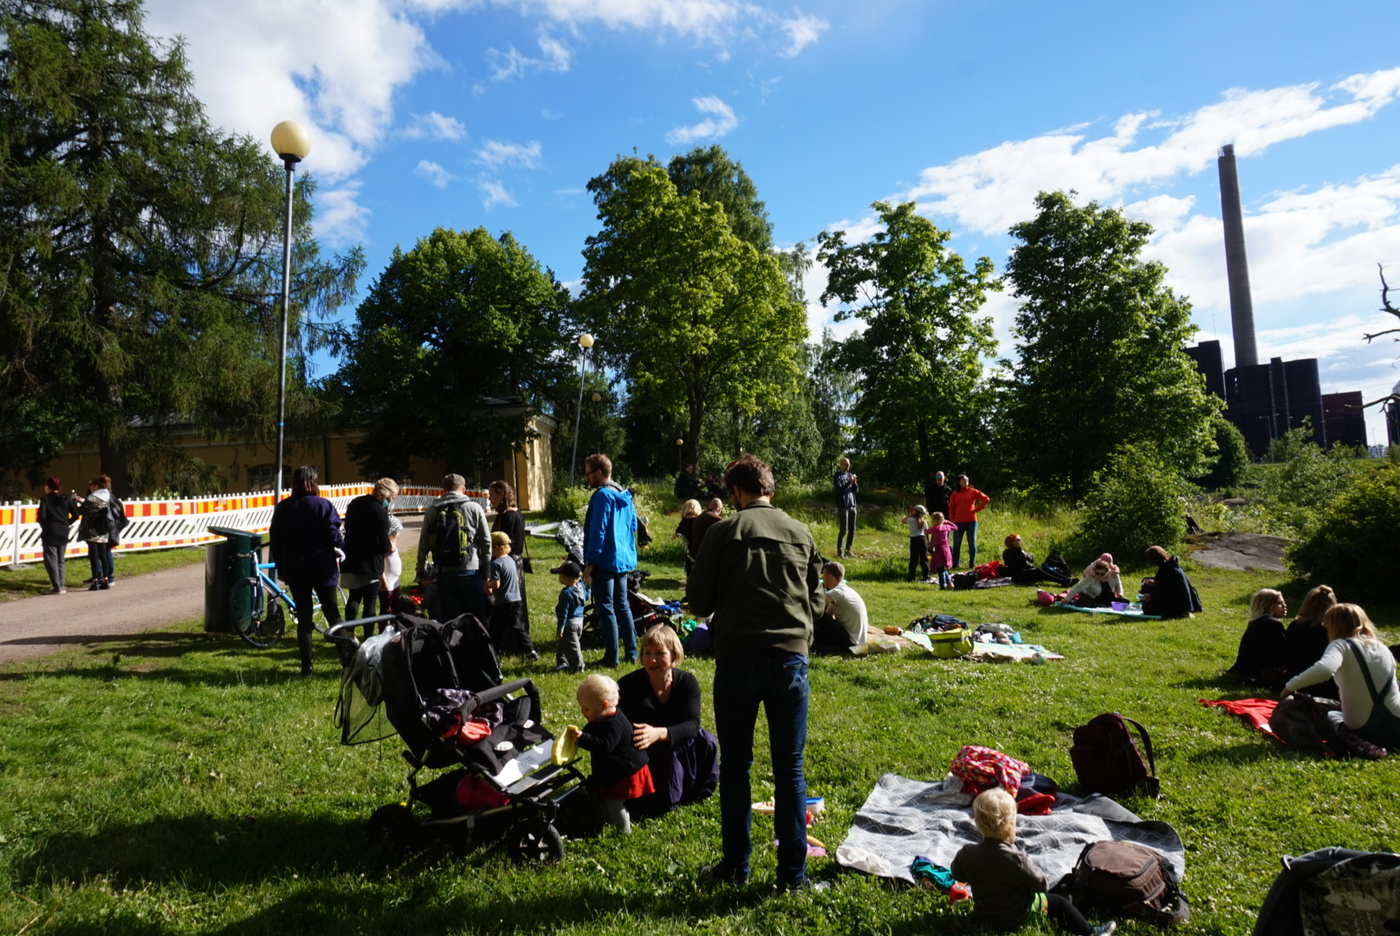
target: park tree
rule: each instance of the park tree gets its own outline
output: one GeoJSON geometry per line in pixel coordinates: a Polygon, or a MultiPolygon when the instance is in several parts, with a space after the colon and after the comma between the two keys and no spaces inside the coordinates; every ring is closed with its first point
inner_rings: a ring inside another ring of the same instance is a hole
{"type": "MultiPolygon", "coordinates": [[[[407,252],[398,247],[357,310],[353,340],[337,380],[348,417],[365,430],[365,437],[351,451],[368,474],[407,475],[411,456],[438,457],[464,473],[508,457],[527,431],[527,422],[553,388],[569,384],[575,328],[570,318],[568,293],[509,232],[497,238],[480,226],[467,232],[438,228],[407,252]],[[508,404],[490,406],[490,397],[508,404]]],[[[577,371],[570,385],[578,393],[577,371]]]]}
{"type": "Polygon", "coordinates": [[[667,173],[681,196],[698,195],[701,201],[723,206],[732,233],[765,254],[772,249],[772,228],[764,202],[758,198],[757,188],[740,163],[732,160],[724,149],[717,144],[706,147],[695,147],[689,153],[675,155],[667,165],[667,173]]]}
{"type": "Polygon", "coordinates": [[[1165,266],[1140,258],[1153,228],[1095,203],[1076,207],[1068,193],[1054,192],[1037,196],[1037,217],[1010,228],[1018,243],[1010,253],[1005,276],[1020,304],[1016,319],[1016,361],[1010,364],[1006,421],[1021,482],[1048,494],[1083,498],[1095,473],[1105,468],[1115,447],[1141,443],[1182,476],[1201,476],[1215,452],[1213,419],[1221,402],[1206,391],[1203,378],[1182,348],[1194,333],[1189,303],[1164,284],[1165,266]]]}
{"type": "Polygon", "coordinates": [[[866,327],[845,341],[836,357],[841,370],[857,375],[860,387],[853,409],[857,445],[877,467],[882,478],[930,498],[934,473],[939,470],[955,472],[978,445],[981,434],[982,359],[996,351],[990,318],[978,316],[989,291],[998,289],[991,260],[983,256],[971,268],[946,245],[951,235],[917,213],[915,202],[893,205],[875,202],[882,228],[864,243],[848,244],[843,231],[821,233],[817,257],[828,269],[829,279],[822,303],[835,299],[843,304],[836,320],[859,319],[866,327]]]}
{"type": "MultiPolygon", "coordinates": [[[[95,431],[103,469],[122,493],[158,462],[169,471],[181,457],[164,439],[169,428],[191,424],[213,439],[274,436],[284,176],[280,166],[253,140],[211,127],[196,96],[181,44],[148,36],[138,0],[0,0],[0,270],[0,470],[36,475],[83,428],[95,431]]],[[[358,250],[324,263],[310,234],[309,183],[298,185],[290,359],[289,412],[305,414],[313,408],[302,378],[306,354],[337,337],[334,329],[313,327],[351,292],[363,261],[358,250]]]]}
{"type": "Polygon", "coordinates": [[[736,235],[721,204],[704,201],[698,192],[682,195],[669,175],[655,160],[623,156],[589,183],[603,227],[586,241],[580,313],[598,340],[593,353],[620,372],[628,387],[630,404],[654,415],[669,415],[682,427],[686,461],[698,462],[700,440],[708,414],[730,412],[747,417],[781,400],[797,388],[799,351],[806,336],[805,310],[795,297],[777,258],[736,235]]]}

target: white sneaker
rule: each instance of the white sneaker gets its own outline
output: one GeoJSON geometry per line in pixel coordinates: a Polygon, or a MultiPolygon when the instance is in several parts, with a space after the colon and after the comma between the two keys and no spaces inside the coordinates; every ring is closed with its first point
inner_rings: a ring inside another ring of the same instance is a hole
{"type": "Polygon", "coordinates": [[[1096,925],[1093,929],[1094,936],[1112,936],[1116,931],[1116,922],[1111,920],[1102,924],[1096,925]]]}

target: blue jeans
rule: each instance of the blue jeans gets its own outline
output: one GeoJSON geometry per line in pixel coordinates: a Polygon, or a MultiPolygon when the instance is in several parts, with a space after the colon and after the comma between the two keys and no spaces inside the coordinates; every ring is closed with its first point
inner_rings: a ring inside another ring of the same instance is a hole
{"type": "Polygon", "coordinates": [[[637,655],[635,624],[628,595],[628,574],[601,569],[595,566],[592,575],[592,593],[597,613],[596,618],[604,643],[604,656],[601,666],[615,666],[619,664],[618,643],[620,634],[626,653],[626,662],[637,662],[637,655]]]}
{"type": "Polygon", "coordinates": [[[804,761],[809,693],[807,658],[800,654],[779,654],[771,656],[723,659],[716,662],[712,702],[720,750],[720,801],[723,867],[746,877],[750,869],[752,806],[750,774],[756,720],[760,704],[766,713],[775,792],[774,826],[777,839],[777,882],[791,887],[804,881],[807,849],[805,816],[806,804],[804,761]]]}
{"type": "Polygon", "coordinates": [[[489,622],[489,616],[482,578],[477,571],[442,572],[437,579],[437,592],[440,621],[445,623],[465,613],[471,612],[486,626],[489,622]]]}
{"type": "Polygon", "coordinates": [[[954,567],[960,566],[961,545],[966,531],[968,542],[969,562],[967,567],[972,568],[976,566],[977,547],[977,520],[969,522],[961,522],[956,524],[957,529],[953,533],[952,554],[954,567]]]}
{"type": "Polygon", "coordinates": [[[114,573],[112,546],[111,542],[88,542],[88,556],[92,578],[97,582],[109,581],[113,579],[114,573]]]}

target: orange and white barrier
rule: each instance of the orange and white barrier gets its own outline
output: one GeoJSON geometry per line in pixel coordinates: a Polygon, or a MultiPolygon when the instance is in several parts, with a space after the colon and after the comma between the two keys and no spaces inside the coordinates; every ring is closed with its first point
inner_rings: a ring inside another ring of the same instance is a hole
{"type": "MultiPolygon", "coordinates": [[[[203,545],[223,538],[208,531],[210,527],[227,527],[262,533],[268,531],[275,499],[271,492],[171,500],[135,500],[124,502],[129,521],[114,552],[129,552],[203,545]]],[[[42,561],[41,531],[37,522],[38,503],[0,504],[0,563],[17,564],[42,561]]],[[[392,514],[421,514],[442,492],[442,488],[405,485],[390,506],[392,514]]],[[[370,482],[321,487],[321,494],[331,500],[342,515],[350,500],[374,489],[370,482]]],[[[70,528],[67,558],[87,556],[87,543],[77,539],[78,523],[70,528]]],[[[465,493],[488,510],[489,504],[485,490],[469,490],[465,493]]]]}

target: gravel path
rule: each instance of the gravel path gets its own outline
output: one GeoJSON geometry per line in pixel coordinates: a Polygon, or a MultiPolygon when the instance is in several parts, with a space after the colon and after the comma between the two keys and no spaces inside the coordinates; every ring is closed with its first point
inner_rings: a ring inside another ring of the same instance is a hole
{"type": "MultiPolygon", "coordinates": [[[[78,584],[63,595],[45,595],[0,603],[0,664],[30,659],[74,645],[94,645],[136,633],[203,620],[205,567],[202,562],[142,575],[122,578],[109,590],[93,592],[78,584]]],[[[406,549],[417,545],[421,516],[404,517],[405,533],[401,536],[406,549]]],[[[80,583],[87,570],[86,562],[69,563],[69,576],[80,583]]],[[[410,568],[405,577],[413,577],[410,568]]]]}

